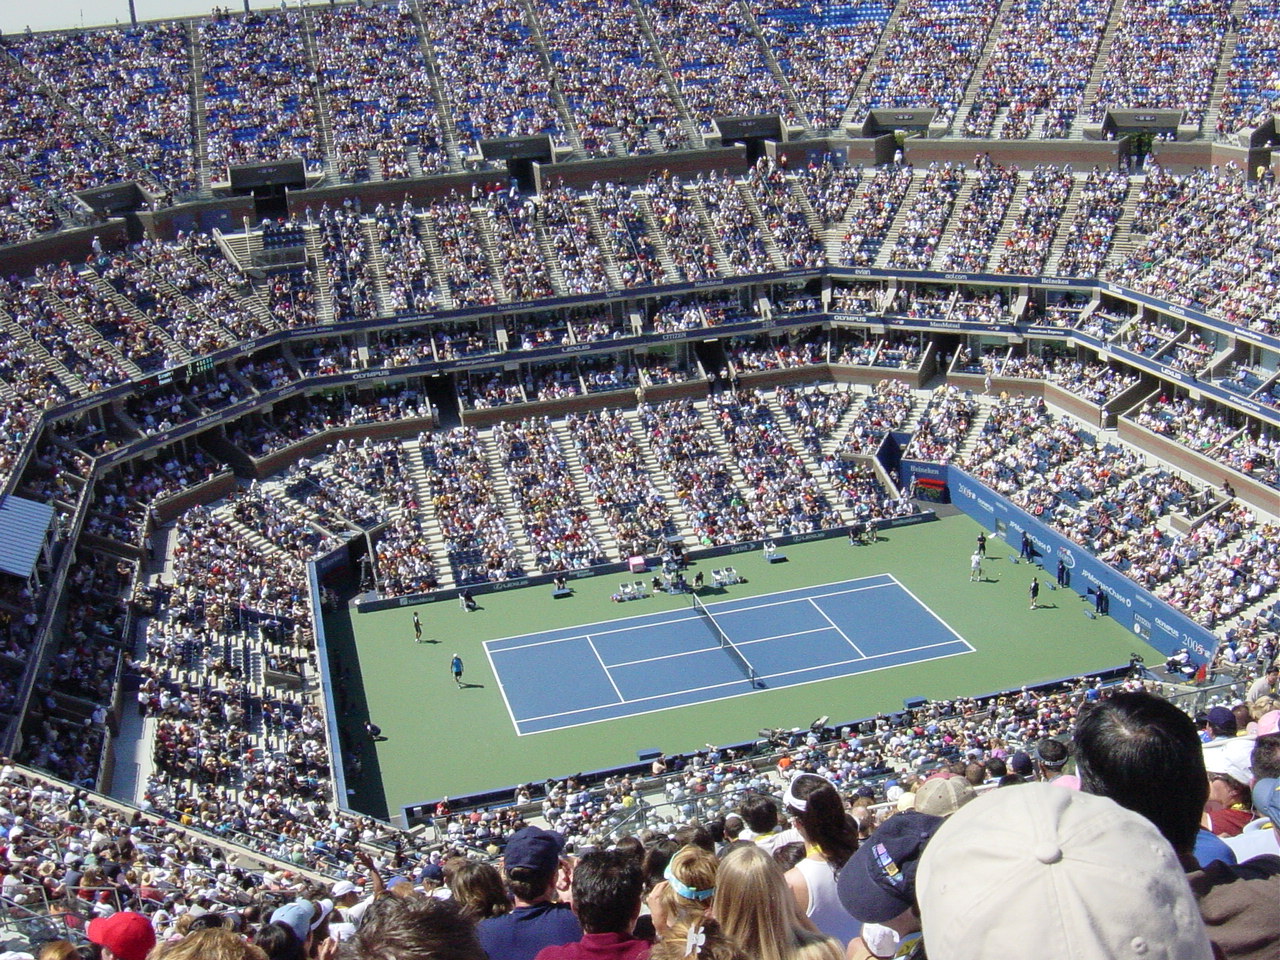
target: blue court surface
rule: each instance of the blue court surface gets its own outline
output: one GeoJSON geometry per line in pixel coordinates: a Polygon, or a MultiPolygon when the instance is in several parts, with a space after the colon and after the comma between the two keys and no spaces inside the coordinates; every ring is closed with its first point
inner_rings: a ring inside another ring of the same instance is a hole
{"type": "Polygon", "coordinates": [[[722,647],[713,627],[693,607],[485,642],[485,648],[518,735],[526,735],[851,675],[972,652],[973,648],[890,575],[882,575],[706,605],[741,657],[722,647]],[[748,678],[748,664],[757,681],[748,678]]]}

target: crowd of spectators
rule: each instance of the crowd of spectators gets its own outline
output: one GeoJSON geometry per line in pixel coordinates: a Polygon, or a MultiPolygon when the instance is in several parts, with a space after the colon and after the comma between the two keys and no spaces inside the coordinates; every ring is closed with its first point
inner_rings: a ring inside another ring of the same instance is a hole
{"type": "Polygon", "coordinates": [[[1207,109],[1220,53],[1230,20],[1228,6],[1211,0],[1178,0],[1172,3],[1151,3],[1146,0],[1125,0],[1092,108],[1092,120],[1100,123],[1107,108],[1183,109],[1183,124],[1200,125],[1207,109]]]}
{"type": "Polygon", "coordinates": [[[556,82],[577,122],[587,155],[600,156],[615,153],[634,155],[687,145],[679,110],[663,80],[661,67],[650,49],[631,7],[613,0],[554,0],[538,7],[538,16],[549,46],[555,51],[556,82]]]}
{"type": "Polygon", "coordinates": [[[1019,174],[1016,166],[1007,168],[983,155],[975,159],[976,180],[964,205],[957,216],[950,241],[943,251],[943,269],[952,270],[980,271],[984,269],[995,252],[993,246],[1018,186],[1019,174]]]}
{"type": "Polygon", "coordinates": [[[1238,23],[1232,60],[1225,73],[1225,87],[1218,105],[1219,112],[1216,133],[1219,138],[1225,138],[1263,122],[1272,115],[1273,106],[1280,94],[1276,84],[1275,67],[1280,46],[1280,10],[1272,0],[1255,0],[1248,4],[1238,23]]]}
{"type": "MultiPolygon", "coordinates": [[[[895,163],[881,167],[873,175],[859,182],[857,197],[846,209],[840,223],[844,225],[844,236],[840,247],[839,264],[847,266],[869,266],[873,264],[915,175],[914,167],[895,163]]],[[[833,178],[829,185],[837,190],[841,199],[850,192],[850,185],[843,178],[833,178]]],[[[838,213],[834,205],[829,208],[832,214],[838,213]]]]}
{"type": "Polygon", "coordinates": [[[870,83],[866,92],[854,106],[854,117],[861,120],[873,108],[903,109],[931,108],[937,111],[934,122],[949,125],[954,121],[968,83],[979,61],[1000,6],[987,0],[967,0],[961,3],[928,2],[901,10],[891,29],[879,61],[871,65],[870,83]]]}
{"type": "Polygon", "coordinates": [[[203,51],[208,160],[215,167],[301,156],[309,168],[318,168],[323,161],[315,72],[306,51],[304,15],[287,10],[269,14],[222,15],[200,22],[199,33],[203,51]]]}
{"type": "Polygon", "coordinates": [[[1051,247],[1060,228],[1062,215],[1074,188],[1074,180],[1069,164],[1066,168],[1038,165],[1027,179],[1027,189],[1022,198],[1022,209],[1004,241],[1006,248],[998,262],[998,272],[1019,275],[1039,275],[1046,265],[1051,247]]]}
{"type": "Polygon", "coordinates": [[[912,207],[906,211],[899,225],[896,240],[889,258],[889,267],[919,270],[929,267],[965,177],[964,164],[940,163],[930,164],[914,196],[912,207]]]}
{"type": "MultiPolygon", "coordinates": [[[[640,404],[641,435],[620,412],[577,413],[567,423],[584,472],[568,471],[565,435],[545,420],[419,438],[427,488],[414,486],[405,444],[339,441],[323,462],[180,521],[173,564],[147,621],[139,703],[155,731],[155,774],[146,795],[153,811],[331,871],[345,869],[343,842],[371,829],[334,810],[323,716],[265,677],[313,670],[301,561],[349,536],[355,523],[390,521],[376,547],[378,584],[390,595],[436,589],[445,580],[434,557],[447,555],[454,585],[562,569],[644,550],[677,530],[676,501],[702,544],[717,544],[913,510],[909,500],[889,500],[871,468],[821,456],[828,441],[843,432],[842,451],[866,454],[912,412],[909,385],[883,380],[870,396],[827,388],[723,392],[710,403],[640,404]],[[516,537],[493,486],[498,463],[512,481],[522,533],[516,537]],[[583,482],[613,542],[593,535],[583,482]]],[[[302,153],[314,169],[321,161],[318,94],[327,104],[339,172],[344,178],[401,177],[442,169],[446,157],[431,72],[465,94],[464,136],[541,131],[582,140],[589,153],[638,152],[681,142],[676,94],[701,122],[731,106],[835,125],[850,83],[878,40],[889,11],[873,3],[839,11],[785,4],[758,17],[769,52],[735,6],[656,3],[644,8],[678,88],[667,92],[631,7],[572,2],[543,11],[499,4],[422,9],[435,50],[426,50],[409,8],[357,7],[215,19],[199,25],[8,39],[4,44],[74,111],[0,64],[16,94],[0,114],[0,240],[26,239],[66,218],[67,190],[145,171],[178,194],[197,187],[187,116],[191,38],[203,42],[210,157],[216,164],[302,153]],[[819,51],[814,17],[843,32],[843,46],[819,51]],[[445,63],[481,64],[464,91],[445,63]],[[540,29],[565,56],[544,59],[533,40],[540,29]],[[843,63],[849,77],[821,77],[818,64],[843,63]],[[561,132],[560,96],[580,129],[561,132]],[[594,57],[594,37],[610,38],[612,57],[594,57]],[[494,75],[492,57],[520,68],[494,75]]],[[[960,188],[955,172],[890,165],[873,174],[821,161],[797,172],[766,158],[741,176],[658,177],[639,191],[620,185],[548,190],[534,202],[514,189],[364,215],[345,206],[259,232],[318,239],[321,259],[250,282],[206,234],[189,234],[0,283],[0,301],[14,336],[0,359],[0,486],[6,484],[43,407],[285,326],[528,299],[668,281],[665,258],[688,280],[823,263],[820,227],[837,227],[844,262],[869,266],[889,242],[895,267],[928,267],[960,188]],[[887,235],[914,175],[920,186],[896,236],[887,235]]],[[[1034,400],[999,401],[966,466],[1203,623],[1216,627],[1272,594],[1280,580],[1280,531],[1237,505],[1210,516],[1181,539],[1153,531],[1163,515],[1211,509],[1208,492],[1047,415],[1034,400]]],[[[1114,277],[1272,333],[1274,184],[1225,169],[1175,177],[1157,169],[1146,178],[1135,226],[1149,237],[1114,277]]],[[[137,587],[134,565],[88,552],[72,566],[67,628],[37,695],[25,755],[79,785],[95,781],[109,703],[130,645],[122,603],[137,587]],[[55,691],[91,701],[95,719],[81,726],[52,710],[55,691]]],[[[219,463],[194,447],[87,481],[89,459],[120,439],[77,422],[61,428],[27,485],[68,503],[85,496],[85,531],[136,547],[152,503],[211,477],[219,463]]],[[[87,839],[117,905],[163,902],[162,929],[197,896],[240,905],[271,886],[163,827],[95,823],[87,839]]],[[[1021,174],[980,159],[947,266],[1031,273],[1044,269],[1072,186],[1067,170],[1021,174]],[[992,248],[1020,178],[1026,197],[1005,251],[992,248]]],[[[966,718],[902,731],[874,725],[868,741],[795,745],[787,766],[820,769],[848,791],[864,775],[909,771],[940,759],[988,759],[991,729],[966,718]]],[[[307,375],[357,369],[366,361],[336,337],[300,359],[257,356],[187,385],[128,398],[119,418],[147,436],[234,401],[244,383],[263,391],[307,375]]],[[[875,104],[955,106],[995,8],[967,6],[932,31],[955,42],[944,52],[913,14],[899,18],[886,62],[923,50],[936,72],[871,87],[875,104]]],[[[652,358],[642,372],[622,354],[468,379],[472,407],[686,380],[693,367],[652,358]]],[[[1161,399],[1138,422],[1278,487],[1276,434],[1181,399],[1161,399]]],[[[407,389],[373,401],[318,397],[234,424],[226,438],[256,456],[323,429],[425,414],[423,401],[407,389]]],[[[727,344],[735,369],[774,369],[822,361],[914,367],[924,340],[851,334],[838,342],[818,328],[791,339],[727,344]]],[[[1105,264],[1130,185],[1124,175],[1094,172],[1083,183],[1059,273],[1092,275],[1105,264]]],[[[583,845],[639,807],[638,784],[619,778],[599,792],[573,782],[547,789],[543,815],[583,845]]],[[[12,849],[33,847],[31,820],[87,825],[95,801],[4,773],[0,817],[12,849]]],[[[703,757],[664,790],[679,817],[729,812],[734,790],[769,790],[769,779],[744,766],[703,757]]],[[[451,359],[497,350],[484,323],[373,335],[367,363],[451,359]]],[[[998,92],[1011,107],[1000,135],[1061,134],[1079,107],[1071,86],[1035,90],[1036,61],[1028,61],[1018,89],[998,92]]],[[[991,372],[1052,380],[1099,404],[1137,382],[1118,367],[1011,356],[991,372]]],[[[915,286],[884,307],[910,318],[992,320],[1008,315],[1002,296],[915,286]]],[[[1144,315],[1125,334],[1136,351],[1202,376],[1216,344],[1193,328],[1163,327],[1144,315]]],[[[1033,37],[1054,17],[1068,18],[1055,49],[1078,73],[1099,28],[1090,12],[1014,6],[1003,29],[1033,37]]],[[[624,329],[616,315],[510,319],[520,347],[612,340],[624,329]]],[[[950,390],[926,410],[912,453],[942,460],[955,455],[972,415],[971,401],[950,390]]],[[[751,313],[739,295],[710,294],[654,304],[654,332],[707,328],[751,313]]],[[[994,709],[1000,738],[1025,746],[1039,732],[1063,733],[1075,706],[1029,695],[994,709]]],[[[5,593],[4,653],[21,665],[41,602],[5,593]]],[[[1222,30],[1220,14],[1182,7],[1159,30],[1159,60],[1185,35],[1222,30]]],[[[1198,53],[1136,100],[1207,92],[1198,53]]],[[[460,828],[457,841],[501,842],[519,827],[512,813],[460,828]]],[[[874,313],[885,286],[833,290],[837,309],[874,313]]],[[[1158,12],[1146,9],[1116,43],[1146,42],[1158,12]]],[[[0,710],[13,703],[17,676],[7,662],[0,677],[0,710]]],[[[812,309],[815,296],[797,296],[774,307],[812,309]]],[[[1126,323],[1091,314],[1108,338],[1126,323]]],[[[62,859],[36,884],[78,868],[62,859]]]]}
{"type": "Polygon", "coordinates": [[[375,213],[373,229],[384,266],[387,295],[391,312],[399,314],[434,312],[440,304],[441,298],[431,271],[429,252],[417,228],[418,224],[417,213],[407,202],[398,210],[385,210],[380,207],[375,213]]]}
{"type": "Polygon", "coordinates": [[[432,173],[443,169],[447,163],[436,102],[418,23],[407,6],[356,5],[313,12],[316,39],[317,73],[328,107],[339,174],[348,180],[395,179],[432,173]]]}
{"type": "Polygon", "coordinates": [[[969,393],[953,385],[945,385],[937,388],[917,424],[910,443],[904,455],[920,459],[942,462],[948,462],[955,458],[971,427],[978,410],[977,403],[969,393]]]}
{"type": "Polygon", "coordinates": [[[781,116],[791,123],[797,119],[792,102],[772,71],[764,47],[735,4],[714,0],[645,0],[643,7],[665,61],[676,82],[681,99],[696,122],[708,133],[712,117],[763,115],[781,116]]]}
{"type": "Polygon", "coordinates": [[[129,30],[113,29],[79,32],[37,34],[10,40],[6,48],[43,82],[67,99],[81,116],[92,119],[101,132],[129,158],[133,174],[162,187],[162,192],[174,196],[189,194],[197,185],[191,111],[191,62],[188,32],[184,24],[143,24],[129,30]]]}
{"type": "Polygon", "coordinates": [[[457,584],[507,579],[524,573],[524,564],[500,505],[489,466],[475,428],[458,427],[449,432],[419,435],[418,440],[427,474],[427,484],[434,516],[439,525],[457,584]]]}
{"type": "Polygon", "coordinates": [[[863,0],[857,3],[841,4],[809,0],[783,0],[760,12],[756,18],[764,40],[781,68],[800,107],[801,120],[811,127],[824,130],[838,128],[852,96],[855,80],[863,74],[888,21],[891,8],[881,0],[863,0]]]}
{"type": "Polygon", "coordinates": [[[480,140],[545,134],[561,145],[567,143],[567,135],[552,95],[553,76],[536,46],[522,6],[500,0],[450,0],[423,9],[423,20],[431,43],[441,85],[451,99],[453,119],[464,155],[477,155],[480,140]]]}
{"type": "MultiPolygon", "coordinates": [[[[716,747],[654,761],[652,773],[573,778],[516,787],[513,806],[439,815],[440,847],[382,848],[377,824],[268,793],[221,833],[240,840],[244,829],[276,831],[283,804],[297,824],[327,822],[324,838],[286,827],[281,848],[291,854],[315,842],[317,876],[278,864],[250,866],[201,830],[218,811],[219,778],[238,779],[231,770],[209,769],[203,797],[181,810],[181,821],[121,810],[74,786],[35,778],[9,764],[0,775],[0,820],[10,852],[6,895],[29,910],[56,903],[46,926],[28,929],[35,942],[58,936],[116,946],[120,960],[141,960],[158,940],[157,956],[208,956],[214,934],[238,943],[241,930],[268,951],[281,940],[332,955],[328,940],[347,941],[338,956],[372,957],[394,939],[400,957],[427,957],[431,937],[472,960],[486,956],[480,943],[505,935],[505,912],[552,914],[578,931],[545,936],[629,939],[636,914],[657,939],[656,957],[669,938],[683,950],[689,923],[703,923],[699,951],[715,937],[747,937],[754,898],[734,895],[737,862],[757,856],[776,880],[778,902],[792,902],[783,873],[805,855],[804,842],[834,844],[820,813],[829,806],[862,853],[841,864],[835,909],[867,917],[857,881],[868,856],[909,826],[927,825],[925,858],[951,847],[945,819],[962,815],[967,830],[988,830],[988,853],[1024,842],[989,832],[1011,829],[1007,801],[1107,804],[1090,815],[1118,830],[1143,832],[1143,851],[1166,849],[1149,815],[1174,838],[1187,833],[1187,870],[1234,858],[1234,839],[1248,820],[1269,814],[1265,790],[1258,811],[1246,796],[1235,818],[1209,816],[1216,854],[1189,852],[1205,802],[1187,803],[1186,830],[1145,799],[1126,799],[1141,816],[1066,788],[1080,778],[1084,793],[1107,793],[1114,779],[1096,728],[1119,717],[1177,745],[1179,760],[1158,775],[1201,797],[1212,789],[1202,767],[1219,767],[1225,706],[1198,725],[1134,676],[1109,689],[1084,676],[1075,681],[976,700],[931,701],[902,715],[874,717],[853,726],[772,732],[766,744],[777,764],[716,747]],[[618,933],[596,933],[590,907],[620,888],[630,898],[618,933]],[[634,882],[623,888],[586,882],[607,859],[612,870],[629,860],[634,882]],[[548,891],[573,867],[572,912],[548,891]],[[723,931],[703,917],[709,900],[725,918],[723,931]],[[556,833],[528,824],[537,815],[556,833]]],[[[1254,779],[1275,771],[1268,731],[1275,700],[1264,693],[1238,704],[1250,726],[1222,777],[1254,779]]],[[[142,705],[186,738],[226,724],[213,707],[236,718],[235,701],[181,692],[142,705]]],[[[1167,851],[1149,871],[1175,880],[1191,907],[1174,933],[1163,918],[1161,937],[1187,943],[1198,914],[1174,855],[1167,851]]],[[[1273,902],[1274,859],[1253,859],[1240,877],[1251,876],[1247,911],[1273,902]]],[[[316,718],[305,713],[274,726],[282,740],[304,744],[316,718]]],[[[1234,960],[1233,925],[1213,924],[1195,934],[1207,958],[1207,935],[1234,960]]],[[[910,856],[901,907],[930,874],[915,874],[919,847],[910,856]]],[[[1157,761],[1142,747],[1128,762],[1156,775],[1157,761]]],[[[931,941],[935,952],[957,945],[939,928],[931,941]]],[[[815,913],[818,930],[833,930],[834,914],[815,913]]]]}
{"type": "Polygon", "coordinates": [[[904,426],[915,405],[915,396],[909,384],[903,380],[883,379],[877,383],[863,401],[840,442],[840,451],[850,454],[864,454],[873,453],[885,435],[904,426]]]}
{"type": "Polygon", "coordinates": [[[1067,391],[1083,397],[1098,406],[1105,407],[1109,400],[1113,399],[1138,382],[1140,378],[1137,374],[1125,372],[1118,368],[1098,361],[1083,362],[1078,360],[1060,361],[1054,364],[1047,378],[1067,391]]]}
{"type": "Polygon", "coordinates": [[[623,557],[640,555],[653,550],[677,530],[667,501],[647,468],[643,451],[627,418],[618,410],[607,409],[586,413],[571,413],[565,420],[580,460],[582,475],[594,499],[595,507],[603,518],[623,557]]]}
{"type": "Polygon", "coordinates": [[[590,514],[584,506],[559,439],[548,417],[503,422],[494,427],[493,438],[516,505],[520,511],[525,535],[531,545],[534,562],[542,573],[563,571],[602,563],[607,559],[606,550],[592,529],[590,514]]]}
{"type": "Polygon", "coordinates": [[[1055,0],[1020,0],[1013,4],[1001,21],[998,36],[963,127],[966,137],[986,137],[995,133],[1000,139],[1057,138],[1068,135],[1084,100],[1084,94],[1106,24],[1107,6],[1097,3],[1062,3],[1055,0]]]}
{"type": "Polygon", "coordinates": [[[674,400],[655,404],[643,403],[639,409],[640,420],[651,453],[670,484],[698,543],[709,546],[761,538],[766,533],[765,520],[749,507],[738,481],[703,419],[699,407],[689,400],[674,400]]]}
{"type": "Polygon", "coordinates": [[[1064,249],[1054,272],[1064,276],[1088,276],[1097,274],[1111,250],[1123,208],[1129,192],[1129,178],[1119,171],[1105,171],[1095,167],[1077,187],[1078,198],[1076,212],[1068,231],[1064,249]]]}
{"type": "Polygon", "coordinates": [[[776,418],[764,392],[741,389],[735,392],[722,392],[711,400],[708,411],[715,417],[737,469],[746,479],[745,491],[748,506],[769,528],[769,532],[785,535],[839,526],[842,520],[800,452],[795,447],[776,418]]]}

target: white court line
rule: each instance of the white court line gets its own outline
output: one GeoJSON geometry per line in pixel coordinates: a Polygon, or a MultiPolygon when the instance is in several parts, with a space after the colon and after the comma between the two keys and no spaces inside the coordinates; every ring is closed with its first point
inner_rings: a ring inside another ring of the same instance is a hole
{"type": "Polygon", "coordinates": [[[809,602],[822,618],[827,621],[836,632],[846,641],[859,657],[864,657],[863,653],[853,640],[844,633],[817,604],[814,598],[809,598],[809,602]]]}
{"type": "MultiPolygon", "coordinates": [[[[608,669],[613,669],[635,665],[641,665],[679,657],[721,649],[718,643],[712,647],[700,648],[616,663],[609,666],[608,669]]],[[[815,628],[815,629],[743,641],[732,641],[739,647],[747,645],[771,641],[815,633],[823,633],[828,632],[830,628],[815,628]]]]}
{"type": "Polygon", "coordinates": [[[958,640],[965,644],[971,652],[975,651],[971,644],[948,624],[946,620],[941,617],[928,606],[921,601],[912,591],[903,584],[892,574],[885,574],[893,579],[894,583],[898,585],[905,593],[958,640]]]}
{"type": "Polygon", "coordinates": [[[490,666],[490,671],[496,682],[504,704],[514,727],[519,735],[520,727],[508,698],[506,690],[499,673],[493,660],[492,652],[485,643],[484,648],[485,654],[490,666]]]}
{"type": "MultiPolygon", "coordinates": [[[[710,699],[701,699],[687,703],[656,707],[619,716],[614,715],[575,723],[562,724],[547,730],[532,731],[527,733],[521,730],[520,723],[531,723],[543,720],[584,713],[597,708],[590,707],[537,717],[527,718],[514,725],[518,736],[530,736],[542,733],[551,733],[576,727],[612,721],[661,712],[675,708],[697,706],[761,692],[753,689],[710,699]]],[[[891,664],[858,671],[854,673],[821,678],[823,680],[846,679],[851,676],[859,676],[884,670],[895,669],[901,666],[920,664],[974,652],[974,648],[965,643],[969,650],[943,654],[919,660],[913,660],[906,664],[891,664]]],[[[645,701],[731,686],[743,684],[743,679],[638,699],[627,703],[640,703],[645,701]]],[[[759,678],[766,679],[778,676],[784,676],[841,664],[837,663],[826,665],[813,665],[794,671],[759,678]]],[[[909,653],[952,644],[954,640],[907,650],[894,651],[894,653],[909,653]]],[[[843,661],[847,663],[863,663],[882,657],[894,655],[889,653],[876,655],[859,660],[843,661]]]]}
{"type": "MultiPolygon", "coordinates": [[[[640,615],[636,617],[602,621],[576,626],[569,629],[586,629],[614,624],[642,617],[654,621],[630,626],[619,626],[593,634],[602,636],[608,633],[621,633],[664,626],[674,623],[685,622],[701,618],[696,613],[686,616],[671,616],[675,611],[659,611],[654,613],[640,615]]],[[[768,607],[802,602],[807,599],[819,599],[900,585],[893,581],[811,595],[742,606],[715,614],[719,616],[726,616],[763,609],[768,607]]],[[[580,635],[555,637],[502,647],[494,652],[500,653],[562,642],[569,639],[581,639],[580,635]]],[[[486,648],[531,635],[523,634],[484,641],[486,648]]],[[[726,600],[708,604],[709,608],[738,601],[737,600],[726,600]]],[[[809,588],[795,588],[782,593],[796,593],[809,588]]],[[[843,583],[855,583],[873,578],[867,577],[843,583]]],[[[888,574],[877,574],[876,577],[891,576],[888,574]]],[[[551,631],[540,631],[537,636],[551,631]]],[[[752,598],[739,598],[744,601],[752,598]]],[[[778,596],[774,594],[765,596],[778,596]]]]}
{"type": "Polygon", "coordinates": [[[586,639],[592,651],[613,688],[618,699],[619,703],[627,703],[626,699],[622,694],[613,678],[609,667],[605,664],[598,651],[590,635],[587,635],[586,639]]]}

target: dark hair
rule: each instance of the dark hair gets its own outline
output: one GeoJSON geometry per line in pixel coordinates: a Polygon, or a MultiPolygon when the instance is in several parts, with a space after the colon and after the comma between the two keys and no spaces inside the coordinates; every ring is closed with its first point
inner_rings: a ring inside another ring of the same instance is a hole
{"type": "Polygon", "coordinates": [[[779,819],[779,812],[777,804],[772,797],[762,794],[751,794],[743,801],[738,811],[747,826],[753,833],[760,834],[768,833],[777,827],[779,819]]]}
{"type": "Polygon", "coordinates": [[[1008,771],[1006,763],[1004,759],[999,757],[993,757],[986,761],[986,771],[989,777],[998,780],[1006,775],[1008,771]]]}
{"type": "Polygon", "coordinates": [[[1251,757],[1251,770],[1256,779],[1274,778],[1280,778],[1280,733],[1273,733],[1257,737],[1251,757]]]}
{"type": "Polygon", "coordinates": [[[635,857],[639,860],[643,860],[646,852],[644,845],[640,839],[633,835],[628,835],[618,839],[614,846],[615,849],[635,857]]]}
{"type": "Polygon", "coordinates": [[[799,840],[789,843],[775,846],[772,853],[773,858],[785,871],[789,870],[806,857],[805,844],[799,840]]]}
{"type": "Polygon", "coordinates": [[[1050,769],[1059,771],[1065,766],[1069,756],[1069,750],[1066,744],[1060,740],[1050,737],[1046,737],[1039,740],[1035,746],[1034,755],[1037,762],[1050,769]]]}
{"type": "Polygon", "coordinates": [[[188,933],[194,933],[206,929],[216,929],[227,926],[221,914],[209,912],[195,918],[191,923],[188,929],[188,933]]]}
{"type": "Polygon", "coordinates": [[[573,872],[572,885],[573,907],[585,933],[606,933],[629,934],[635,922],[643,892],[643,876],[640,865],[634,857],[616,850],[587,852],[578,862],[573,872]]]}
{"type": "Polygon", "coordinates": [[[540,870],[526,867],[505,868],[505,874],[508,887],[515,898],[528,902],[535,901],[547,894],[559,868],[558,860],[548,868],[540,870]]]}
{"type": "Polygon", "coordinates": [[[661,837],[647,847],[642,866],[643,875],[647,886],[651,888],[663,880],[663,874],[667,865],[681,846],[668,837],[661,837]]]}
{"type": "Polygon", "coordinates": [[[795,817],[806,840],[819,848],[827,861],[837,869],[842,868],[858,847],[858,827],[846,812],[842,798],[831,783],[822,777],[802,773],[792,781],[791,792],[796,798],[805,801],[805,810],[795,810],[795,817]]]}
{"type": "Polygon", "coordinates": [[[306,953],[303,944],[292,929],[280,923],[268,923],[260,927],[254,937],[254,943],[264,951],[270,960],[306,960],[306,953]]]}
{"type": "Polygon", "coordinates": [[[1014,773],[1006,773],[999,778],[998,784],[998,788],[1001,788],[1010,786],[1023,784],[1026,782],[1021,775],[1014,773]]]}
{"type": "Polygon", "coordinates": [[[349,951],[343,955],[354,960],[487,960],[487,956],[477,937],[474,923],[463,915],[457,906],[450,901],[429,897],[387,897],[374,916],[368,917],[347,946],[349,951]]]}
{"type": "Polygon", "coordinates": [[[695,844],[714,854],[716,847],[716,842],[709,830],[700,824],[690,823],[679,828],[674,832],[673,837],[679,848],[689,844],[695,844]]]}
{"type": "Polygon", "coordinates": [[[1178,853],[1189,853],[1194,847],[1208,790],[1201,742],[1193,720],[1169,701],[1143,692],[1121,692],[1082,711],[1074,735],[1077,768],[1083,791],[1109,798],[1149,819],[1178,853]]]}

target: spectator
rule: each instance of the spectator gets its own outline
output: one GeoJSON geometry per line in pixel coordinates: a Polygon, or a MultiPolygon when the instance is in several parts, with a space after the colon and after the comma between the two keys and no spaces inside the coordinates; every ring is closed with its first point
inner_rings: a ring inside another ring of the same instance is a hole
{"type": "Polygon", "coordinates": [[[1042,784],[1028,784],[1017,790],[994,790],[970,803],[944,822],[925,849],[915,881],[925,941],[932,960],[973,960],[1006,954],[1014,944],[1035,943],[1034,953],[1045,960],[1141,956],[1155,960],[1207,960],[1214,955],[1204,925],[1173,851],[1149,821],[1105,798],[1042,784]]]}
{"type": "Polygon", "coordinates": [[[1045,782],[1051,782],[1063,776],[1065,768],[1069,759],[1069,748],[1064,742],[1047,736],[1037,742],[1033,751],[1033,758],[1036,763],[1036,776],[1038,780],[1045,782]]]}
{"type": "Polygon", "coordinates": [[[149,960],[267,960],[267,954],[259,947],[246,941],[243,936],[229,929],[215,928],[195,931],[180,939],[163,944],[153,953],[149,955],[149,960]]]}
{"type": "Polygon", "coordinates": [[[746,828],[741,835],[742,839],[753,841],[771,853],[779,846],[801,839],[799,832],[794,827],[784,830],[780,827],[778,803],[772,796],[757,793],[748,795],[739,808],[739,812],[745,822],[746,828]]]}
{"type": "Polygon", "coordinates": [[[1280,900],[1280,856],[1258,857],[1236,866],[1219,860],[1206,864],[1196,858],[1202,834],[1200,815],[1209,796],[1201,745],[1191,720],[1170,702],[1147,693],[1119,693],[1102,700],[1084,712],[1073,735],[1082,790],[1110,798],[1148,819],[1172,846],[1188,876],[1213,943],[1227,958],[1268,956],[1280,939],[1280,915],[1273,909],[1280,900]]]}
{"type": "Polygon", "coordinates": [[[739,846],[729,851],[721,864],[717,879],[717,896],[713,912],[724,932],[746,955],[759,960],[841,960],[845,952],[838,941],[815,931],[796,906],[782,871],[770,855],[756,844],[739,846]]]}
{"type": "Polygon", "coordinates": [[[500,873],[492,864],[461,858],[456,858],[448,862],[445,868],[445,874],[449,891],[464,915],[476,922],[510,913],[511,905],[500,873]]]}
{"type": "Polygon", "coordinates": [[[307,952],[304,944],[291,927],[279,922],[266,923],[258,930],[253,941],[266,955],[269,960],[306,960],[307,952]]]}
{"type": "MultiPolygon", "coordinates": [[[[911,810],[891,817],[863,843],[840,872],[838,886],[840,902],[849,914],[864,925],[874,925],[896,936],[891,956],[905,960],[919,960],[925,956],[919,906],[915,892],[915,881],[920,859],[929,841],[943,822],[943,818],[911,810]]],[[[849,955],[854,955],[860,949],[868,949],[875,956],[890,955],[884,948],[855,940],[849,955]]]]}
{"type": "Polygon", "coordinates": [[[1252,744],[1247,738],[1231,738],[1203,744],[1204,765],[1209,779],[1209,800],[1206,806],[1203,824],[1219,837],[1235,837],[1253,817],[1251,810],[1251,796],[1252,776],[1250,765],[1252,744]]]}
{"type": "Polygon", "coordinates": [[[1248,688],[1245,699],[1247,704],[1251,705],[1265,696],[1276,696],[1280,689],[1280,663],[1271,663],[1265,670],[1262,675],[1253,681],[1248,688]]]}
{"type": "Polygon", "coordinates": [[[647,899],[657,940],[667,939],[673,932],[701,926],[703,918],[713,905],[718,863],[715,855],[691,843],[680,849],[667,865],[661,882],[654,886],[647,899]]]}
{"type": "MultiPolygon", "coordinates": [[[[486,952],[478,941],[475,924],[451,901],[427,897],[382,897],[368,914],[363,924],[341,955],[354,960],[486,960],[486,952]]],[[[506,954],[490,954],[490,956],[510,956],[506,954]]]]}
{"type": "Polygon", "coordinates": [[[802,772],[788,782],[784,803],[806,845],[808,855],[785,875],[798,909],[821,932],[836,939],[845,947],[860,934],[860,926],[841,905],[836,886],[836,877],[858,846],[857,827],[845,811],[843,800],[831,782],[820,776],[802,772]]]}
{"type": "Polygon", "coordinates": [[[574,942],[582,938],[582,928],[569,905],[558,901],[559,892],[567,890],[568,865],[560,858],[565,845],[562,834],[528,825],[511,837],[504,850],[503,865],[513,904],[512,912],[480,921],[476,931],[487,954],[515,960],[531,960],[544,947],[574,942]]]}
{"type": "Polygon", "coordinates": [[[618,960],[646,960],[652,944],[636,938],[632,934],[642,909],[643,877],[639,859],[623,850],[586,852],[575,864],[572,881],[572,908],[584,931],[582,939],[576,943],[544,947],[537,955],[538,960],[602,960],[609,957],[618,960]]]}
{"type": "Polygon", "coordinates": [[[146,960],[148,954],[156,942],[155,932],[149,919],[143,915],[132,911],[119,911],[108,917],[99,917],[90,921],[86,930],[87,940],[102,947],[102,960],[146,960]]]}

